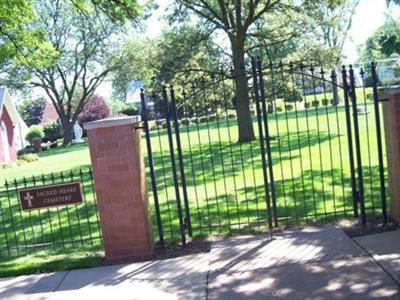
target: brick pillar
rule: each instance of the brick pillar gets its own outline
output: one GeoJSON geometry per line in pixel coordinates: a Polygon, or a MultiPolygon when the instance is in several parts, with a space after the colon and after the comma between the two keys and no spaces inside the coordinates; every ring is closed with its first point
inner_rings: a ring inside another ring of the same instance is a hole
{"type": "Polygon", "coordinates": [[[394,87],[390,88],[386,88],[381,94],[382,98],[386,98],[389,100],[383,102],[383,112],[387,153],[389,181],[389,186],[391,202],[390,213],[391,217],[400,223],[400,87],[394,87]]]}
{"type": "Polygon", "coordinates": [[[145,182],[145,169],[140,145],[141,133],[139,126],[140,117],[124,117],[84,123],[84,127],[87,131],[91,159],[100,219],[106,257],[107,261],[141,260],[151,257],[153,252],[153,241],[149,208],[145,182]]]}

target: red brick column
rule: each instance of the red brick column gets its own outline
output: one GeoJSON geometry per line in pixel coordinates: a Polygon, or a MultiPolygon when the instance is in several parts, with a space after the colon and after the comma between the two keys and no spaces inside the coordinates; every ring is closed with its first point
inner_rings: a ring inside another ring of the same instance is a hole
{"type": "Polygon", "coordinates": [[[400,222],[400,87],[386,88],[382,94],[383,98],[387,98],[388,101],[383,102],[383,110],[387,156],[389,180],[389,187],[391,200],[390,215],[398,222],[400,222]]]}
{"type": "Polygon", "coordinates": [[[108,261],[141,260],[151,257],[153,252],[153,241],[149,208],[145,182],[145,171],[140,142],[140,132],[139,125],[140,117],[122,117],[124,118],[107,119],[83,124],[87,132],[97,199],[106,257],[108,261]]]}

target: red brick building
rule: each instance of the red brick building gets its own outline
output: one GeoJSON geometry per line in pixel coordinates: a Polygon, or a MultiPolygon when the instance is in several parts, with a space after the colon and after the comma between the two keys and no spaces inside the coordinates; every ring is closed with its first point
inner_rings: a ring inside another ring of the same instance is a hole
{"type": "Polygon", "coordinates": [[[26,144],[24,137],[27,131],[27,127],[25,123],[20,116],[14,104],[11,99],[10,95],[5,87],[0,87],[0,164],[15,162],[17,158],[17,151],[23,148],[26,144]]]}

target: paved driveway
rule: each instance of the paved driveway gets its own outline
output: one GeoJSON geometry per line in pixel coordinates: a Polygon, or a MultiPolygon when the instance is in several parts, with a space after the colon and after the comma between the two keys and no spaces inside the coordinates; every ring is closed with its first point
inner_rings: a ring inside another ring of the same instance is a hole
{"type": "MultiPolygon", "coordinates": [[[[170,259],[122,265],[118,265],[47,274],[23,276],[7,279],[0,279],[0,300],[21,299],[34,300],[57,299],[186,299],[349,299],[399,299],[399,286],[394,277],[399,270],[399,256],[394,257],[392,252],[399,250],[396,254],[400,254],[400,248],[387,247],[384,254],[376,250],[368,250],[375,244],[365,237],[353,241],[340,230],[328,227],[286,231],[275,235],[273,240],[268,236],[263,235],[251,236],[241,236],[213,242],[210,252],[170,259]],[[386,255],[385,263],[377,261],[382,255],[386,255]]],[[[400,230],[386,237],[369,236],[383,244],[396,237],[400,242],[400,230]]]]}

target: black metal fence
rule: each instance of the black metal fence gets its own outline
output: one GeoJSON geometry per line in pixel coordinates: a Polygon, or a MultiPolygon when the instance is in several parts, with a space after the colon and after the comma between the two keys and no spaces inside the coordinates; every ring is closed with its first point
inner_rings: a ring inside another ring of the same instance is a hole
{"type": "Polygon", "coordinates": [[[40,250],[49,249],[59,249],[86,246],[102,246],[102,240],[92,174],[91,169],[85,170],[81,170],[75,171],[63,172],[26,178],[10,181],[5,181],[4,185],[0,189],[0,256],[8,256],[21,255],[40,250]],[[21,204],[18,198],[18,190],[29,187],[77,181],[81,183],[84,200],[83,203],[60,207],[48,208],[25,211],[21,209],[21,204]]]}
{"type": "Polygon", "coordinates": [[[173,87],[162,87],[160,92],[142,94],[142,112],[148,155],[149,181],[154,202],[154,224],[158,227],[159,241],[180,239],[185,244],[186,237],[238,231],[262,230],[281,225],[354,217],[359,217],[364,224],[369,216],[381,217],[386,223],[386,165],[384,144],[381,125],[381,110],[377,92],[378,80],[374,63],[363,68],[344,68],[338,72],[334,70],[326,73],[323,68],[301,64],[297,65],[270,64],[263,67],[260,60],[252,60],[252,69],[239,75],[246,78],[251,111],[251,122],[257,137],[251,142],[238,142],[238,129],[241,125],[237,118],[237,103],[242,100],[235,98],[235,75],[222,71],[202,76],[196,81],[173,87]]]}

